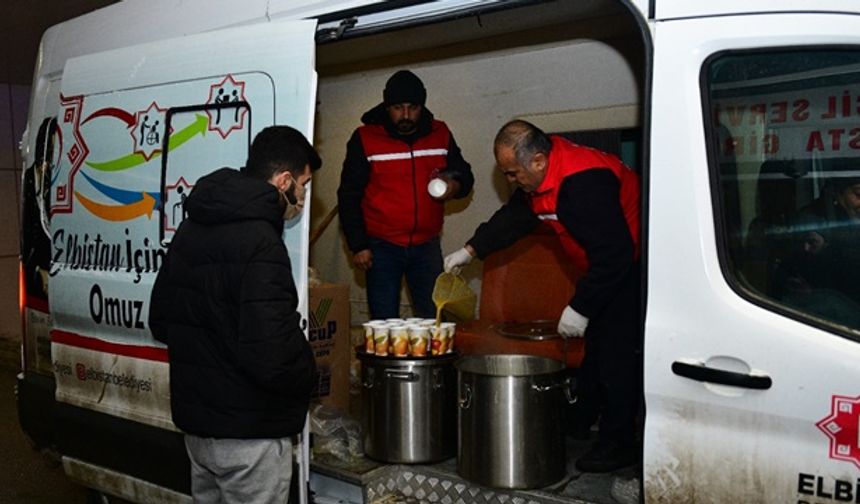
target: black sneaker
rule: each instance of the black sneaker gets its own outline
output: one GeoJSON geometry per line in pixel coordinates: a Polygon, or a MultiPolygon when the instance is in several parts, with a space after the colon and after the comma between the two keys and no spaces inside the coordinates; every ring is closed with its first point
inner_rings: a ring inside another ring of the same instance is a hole
{"type": "Polygon", "coordinates": [[[576,461],[575,467],[582,472],[599,473],[609,472],[635,464],[638,460],[639,454],[634,444],[621,443],[610,441],[596,441],[587,452],[576,461]]]}

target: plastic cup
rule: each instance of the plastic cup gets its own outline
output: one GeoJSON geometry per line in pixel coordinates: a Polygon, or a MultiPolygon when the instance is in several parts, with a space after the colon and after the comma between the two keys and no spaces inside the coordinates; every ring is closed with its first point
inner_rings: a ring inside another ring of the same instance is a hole
{"type": "Polygon", "coordinates": [[[445,330],[446,344],[446,353],[452,353],[454,349],[454,341],[456,330],[456,323],[452,322],[442,322],[441,327],[445,330]]]}
{"type": "Polygon", "coordinates": [[[446,351],[446,331],[440,326],[433,325],[429,329],[431,336],[431,355],[435,356],[444,354],[446,351]]]}
{"type": "Polygon", "coordinates": [[[410,355],[414,357],[426,357],[430,339],[430,328],[423,326],[414,325],[409,327],[410,349],[410,355]]]}
{"type": "Polygon", "coordinates": [[[444,180],[440,178],[432,178],[428,184],[427,188],[428,192],[432,197],[437,198],[441,197],[447,192],[448,188],[448,183],[444,180]]]}
{"type": "Polygon", "coordinates": [[[374,321],[362,323],[364,329],[365,341],[365,352],[369,354],[375,353],[374,330],[374,321]]]}
{"type": "Polygon", "coordinates": [[[389,326],[390,344],[390,353],[396,357],[407,357],[409,354],[409,337],[407,327],[406,325],[389,326]]]}
{"type": "Polygon", "coordinates": [[[389,336],[390,338],[389,327],[386,325],[375,325],[373,328],[374,340],[375,354],[379,356],[387,356],[389,347],[389,336]]]}

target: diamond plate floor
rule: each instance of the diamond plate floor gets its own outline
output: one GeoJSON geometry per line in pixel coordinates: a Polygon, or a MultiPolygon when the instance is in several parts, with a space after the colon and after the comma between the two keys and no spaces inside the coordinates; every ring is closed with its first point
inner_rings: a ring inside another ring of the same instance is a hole
{"type": "Polygon", "coordinates": [[[366,483],[366,503],[371,504],[617,504],[610,494],[612,483],[615,478],[630,479],[638,476],[642,469],[636,466],[605,474],[581,473],[574,468],[573,462],[590,446],[590,442],[567,439],[568,464],[566,477],[553,485],[539,490],[520,491],[485,488],[466,481],[459,477],[456,470],[456,460],[452,459],[438,464],[423,466],[383,466],[389,469],[374,472],[375,477],[366,483]]]}

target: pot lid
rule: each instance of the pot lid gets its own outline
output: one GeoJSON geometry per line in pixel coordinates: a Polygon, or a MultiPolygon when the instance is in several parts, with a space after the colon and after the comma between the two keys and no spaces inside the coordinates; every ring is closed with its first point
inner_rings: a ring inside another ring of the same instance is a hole
{"type": "Polygon", "coordinates": [[[559,338],[557,331],[558,322],[550,320],[537,320],[528,322],[519,322],[515,321],[509,322],[504,322],[494,325],[493,329],[502,336],[519,339],[534,340],[543,340],[559,338]]]}

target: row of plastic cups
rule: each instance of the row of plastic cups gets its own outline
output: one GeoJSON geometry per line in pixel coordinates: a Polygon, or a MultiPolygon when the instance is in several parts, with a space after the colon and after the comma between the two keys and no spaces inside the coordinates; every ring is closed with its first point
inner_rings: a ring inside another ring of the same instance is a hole
{"type": "Polygon", "coordinates": [[[415,319],[400,319],[372,320],[363,324],[365,331],[365,352],[375,354],[379,356],[410,357],[426,357],[429,351],[430,355],[439,355],[453,352],[453,344],[456,324],[452,322],[442,322],[438,327],[434,319],[415,319]]]}

